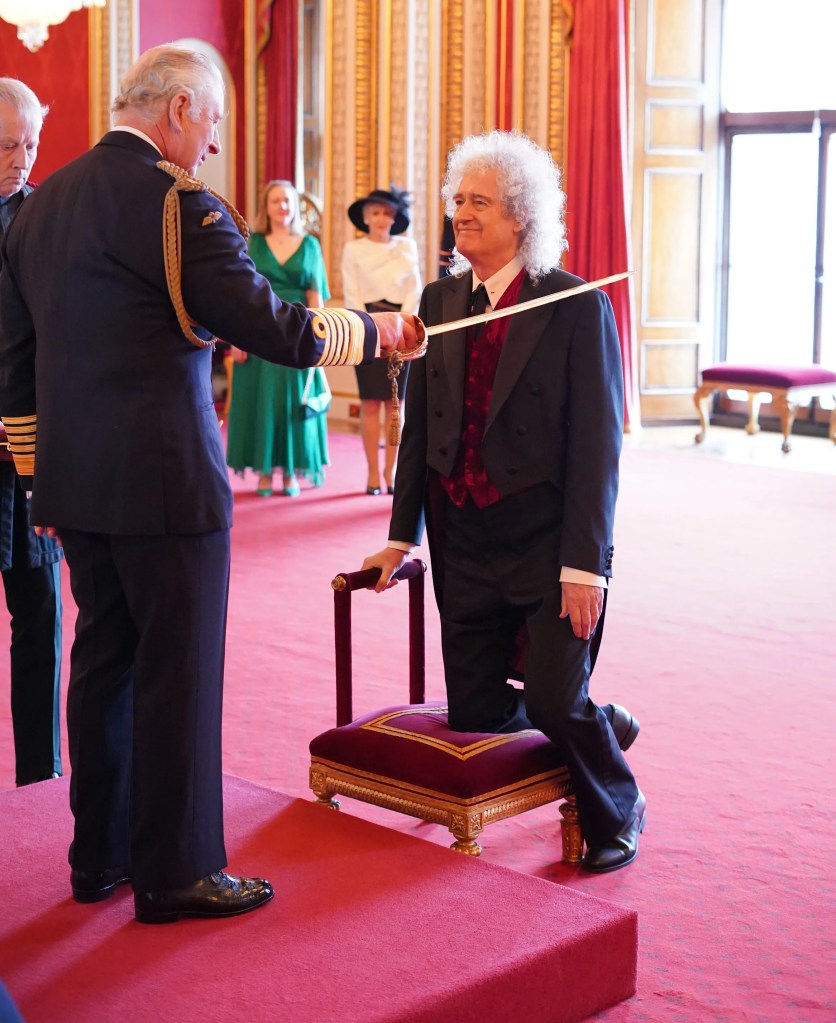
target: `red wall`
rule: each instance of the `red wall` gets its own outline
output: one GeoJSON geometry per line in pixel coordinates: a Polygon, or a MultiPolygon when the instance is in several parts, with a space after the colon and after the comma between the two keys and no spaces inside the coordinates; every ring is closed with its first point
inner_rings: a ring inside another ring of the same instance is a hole
{"type": "Polygon", "coordinates": [[[15,27],[0,19],[0,75],[17,78],[26,83],[50,109],[43,128],[38,156],[30,180],[39,181],[89,148],[88,51],[88,16],[85,11],[70,14],[64,23],[50,28],[49,38],[40,50],[31,54],[17,38],[15,27]]]}

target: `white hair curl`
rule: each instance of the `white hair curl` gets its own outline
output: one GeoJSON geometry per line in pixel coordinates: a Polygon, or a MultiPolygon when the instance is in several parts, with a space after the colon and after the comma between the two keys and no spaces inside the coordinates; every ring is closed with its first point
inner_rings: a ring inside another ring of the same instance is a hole
{"type": "MultiPolygon", "coordinates": [[[[566,247],[564,217],[565,196],[560,183],[560,172],[548,153],[522,133],[496,131],[467,137],[450,152],[441,192],[447,215],[451,218],[455,211],[454,197],[465,174],[472,171],[496,170],[504,211],[522,226],[521,242],[518,254],[531,278],[535,281],[558,266],[566,247]]],[[[470,262],[455,249],[449,272],[458,277],[470,269],[470,262]]]]}

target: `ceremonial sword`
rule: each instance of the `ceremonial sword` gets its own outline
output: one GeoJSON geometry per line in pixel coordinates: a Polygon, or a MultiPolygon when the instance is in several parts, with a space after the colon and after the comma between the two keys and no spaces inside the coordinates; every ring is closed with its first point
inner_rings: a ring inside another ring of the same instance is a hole
{"type": "Polygon", "coordinates": [[[635,272],[631,270],[616,274],[554,293],[547,294],[527,301],[506,307],[428,327],[422,324],[424,336],[416,347],[406,352],[391,352],[388,357],[387,373],[392,385],[392,408],[388,433],[388,440],[391,445],[398,446],[400,439],[400,422],[399,403],[397,393],[397,380],[402,363],[423,357],[426,353],[428,337],[467,328],[499,318],[513,315],[568,298],[626,278],[635,272]]]}
{"type": "Polygon", "coordinates": [[[448,322],[423,328],[427,337],[467,328],[499,318],[513,315],[574,296],[626,278],[635,272],[631,270],[623,272],[557,292],[541,296],[521,303],[448,322]]]}

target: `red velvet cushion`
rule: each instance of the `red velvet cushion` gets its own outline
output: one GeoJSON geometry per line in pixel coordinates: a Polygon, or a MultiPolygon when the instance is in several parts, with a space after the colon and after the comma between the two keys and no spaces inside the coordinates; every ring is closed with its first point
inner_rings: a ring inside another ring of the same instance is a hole
{"type": "Polygon", "coordinates": [[[702,382],[718,381],[739,383],[743,385],[763,385],[769,387],[793,387],[832,382],[836,383],[836,373],[819,366],[759,366],[736,364],[719,364],[702,370],[702,382]]]}
{"type": "Polygon", "coordinates": [[[530,778],[552,772],[563,766],[554,746],[541,732],[533,729],[507,734],[455,732],[448,727],[446,704],[430,703],[421,705],[402,705],[379,710],[321,734],[310,743],[311,755],[355,770],[430,790],[458,799],[475,799],[530,778]]]}

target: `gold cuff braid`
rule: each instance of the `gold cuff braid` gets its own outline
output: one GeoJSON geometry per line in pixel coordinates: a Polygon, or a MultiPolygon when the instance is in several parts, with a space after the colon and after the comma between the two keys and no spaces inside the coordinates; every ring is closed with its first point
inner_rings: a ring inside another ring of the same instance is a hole
{"type": "Polygon", "coordinates": [[[214,347],[216,338],[204,340],[197,336],[192,328],[198,323],[185,310],[181,287],[182,260],[181,213],[178,192],[183,191],[198,192],[207,191],[222,203],[230,214],[244,239],[249,238],[249,230],[243,218],[229,202],[205,183],[191,176],[182,168],[168,161],[162,160],[157,162],[156,166],[174,178],[174,183],[166,195],[163,213],[163,242],[166,277],[169,292],[180,326],[188,340],[198,347],[214,347]]]}
{"type": "Polygon", "coordinates": [[[323,352],[316,366],[359,365],[364,359],[365,325],[363,320],[355,311],[339,308],[320,308],[311,310],[314,334],[323,341],[323,352]]]}
{"type": "Polygon", "coordinates": [[[16,470],[20,476],[34,476],[37,423],[37,416],[33,414],[28,416],[14,417],[5,416],[3,421],[6,431],[9,449],[13,457],[16,470]]]}

